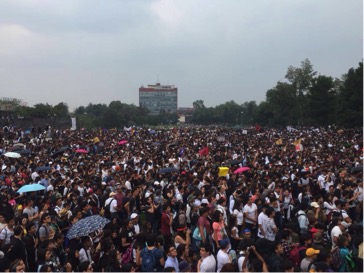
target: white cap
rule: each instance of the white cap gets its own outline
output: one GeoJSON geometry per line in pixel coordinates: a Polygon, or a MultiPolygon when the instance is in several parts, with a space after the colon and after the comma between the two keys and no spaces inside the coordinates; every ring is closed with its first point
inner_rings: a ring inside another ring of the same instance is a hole
{"type": "Polygon", "coordinates": [[[209,204],[208,200],[205,198],[201,200],[201,204],[209,204]]]}
{"type": "Polygon", "coordinates": [[[148,198],[151,194],[148,192],[145,193],[145,198],[148,198]]]}
{"type": "Polygon", "coordinates": [[[160,185],[160,184],[157,180],[156,182],[155,180],[154,185],[160,185]]]}
{"type": "Polygon", "coordinates": [[[132,213],[130,217],[130,219],[133,219],[139,216],[138,215],[137,213],[132,213]]]}

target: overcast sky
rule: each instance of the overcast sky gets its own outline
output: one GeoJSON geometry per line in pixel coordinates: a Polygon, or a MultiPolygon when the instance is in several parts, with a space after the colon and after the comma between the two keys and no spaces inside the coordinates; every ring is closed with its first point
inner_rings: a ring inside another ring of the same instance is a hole
{"type": "Polygon", "coordinates": [[[339,77],[352,67],[356,68],[363,57],[363,0],[233,0],[144,0],[107,0],[60,0],[0,0],[0,96],[22,99],[31,106],[37,103],[47,103],[55,105],[61,102],[67,103],[72,112],[77,106],[100,103],[109,104],[112,100],[138,105],[138,90],[140,86],[157,83],[175,85],[179,91],[178,107],[191,107],[193,102],[200,99],[209,107],[233,100],[239,104],[254,100],[258,103],[265,100],[266,91],[275,86],[278,81],[283,80],[289,66],[299,67],[302,61],[308,57],[316,71],[323,75],[339,77]]]}

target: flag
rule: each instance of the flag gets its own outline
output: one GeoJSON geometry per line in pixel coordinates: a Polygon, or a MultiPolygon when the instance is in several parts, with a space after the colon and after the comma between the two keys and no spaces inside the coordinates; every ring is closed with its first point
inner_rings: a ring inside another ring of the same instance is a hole
{"type": "Polygon", "coordinates": [[[206,147],[202,149],[199,151],[200,156],[204,156],[208,155],[209,151],[208,147],[206,147]]]}
{"type": "Polygon", "coordinates": [[[228,174],[229,168],[227,167],[219,167],[218,170],[218,175],[219,177],[226,176],[228,174]]]}
{"type": "Polygon", "coordinates": [[[301,143],[301,138],[298,139],[292,144],[296,145],[300,145],[301,143]]]}
{"type": "Polygon", "coordinates": [[[281,138],[276,141],[275,142],[276,145],[282,145],[283,143],[283,139],[281,138]]]}
{"type": "Polygon", "coordinates": [[[133,136],[135,132],[135,128],[132,128],[131,131],[130,136],[133,136]]]}
{"type": "Polygon", "coordinates": [[[256,124],[255,127],[256,131],[258,131],[259,132],[261,128],[259,124],[256,124]]]}
{"type": "Polygon", "coordinates": [[[296,152],[297,151],[303,151],[303,147],[302,144],[299,144],[295,145],[296,152]]]}

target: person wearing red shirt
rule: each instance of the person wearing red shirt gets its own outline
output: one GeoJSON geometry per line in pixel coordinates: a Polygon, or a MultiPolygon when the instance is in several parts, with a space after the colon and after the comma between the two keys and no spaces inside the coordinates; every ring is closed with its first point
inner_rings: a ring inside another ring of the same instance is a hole
{"type": "Polygon", "coordinates": [[[163,206],[163,211],[161,219],[161,232],[165,239],[165,245],[169,245],[173,242],[171,238],[172,238],[172,229],[173,217],[173,213],[171,212],[171,208],[169,204],[167,203],[166,202],[163,206]]]}

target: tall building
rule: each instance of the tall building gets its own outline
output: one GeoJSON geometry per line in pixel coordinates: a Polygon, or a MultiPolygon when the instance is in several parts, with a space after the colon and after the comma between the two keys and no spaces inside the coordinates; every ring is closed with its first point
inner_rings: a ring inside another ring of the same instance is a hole
{"type": "Polygon", "coordinates": [[[178,101],[178,89],[173,85],[161,85],[159,82],[154,85],[148,85],[147,87],[141,86],[139,89],[139,106],[148,109],[152,115],[157,115],[164,112],[167,113],[177,113],[178,101]]]}

